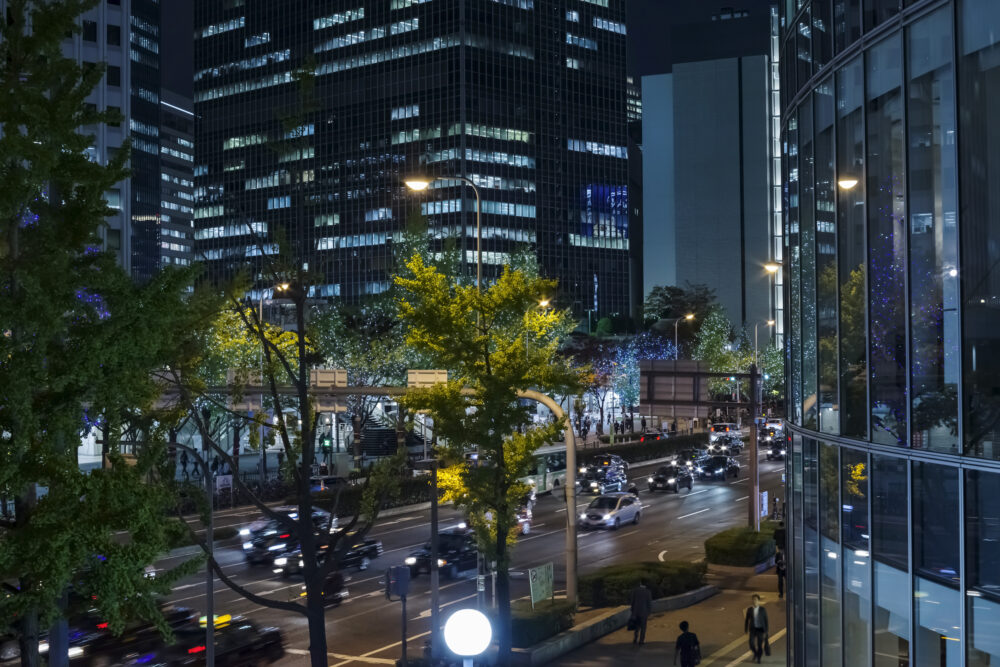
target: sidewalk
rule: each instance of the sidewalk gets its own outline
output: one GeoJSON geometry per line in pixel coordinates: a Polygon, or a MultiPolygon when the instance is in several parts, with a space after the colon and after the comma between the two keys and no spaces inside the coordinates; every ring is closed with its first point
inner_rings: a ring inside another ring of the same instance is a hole
{"type": "Polygon", "coordinates": [[[632,644],[632,633],[622,629],[605,636],[551,663],[563,667],[605,667],[629,665],[673,665],[674,640],[680,634],[679,623],[686,619],[690,624],[690,630],[699,636],[703,657],[699,667],[727,667],[752,663],[747,636],[743,632],[743,621],[746,608],[751,605],[751,595],[756,592],[762,595],[762,603],[769,613],[771,656],[763,656],[761,664],[786,665],[786,637],[785,600],[777,598],[775,573],[772,569],[762,574],[746,578],[734,576],[716,577],[710,574],[708,583],[719,586],[720,593],[694,606],[653,616],[648,620],[645,646],[632,644]]]}

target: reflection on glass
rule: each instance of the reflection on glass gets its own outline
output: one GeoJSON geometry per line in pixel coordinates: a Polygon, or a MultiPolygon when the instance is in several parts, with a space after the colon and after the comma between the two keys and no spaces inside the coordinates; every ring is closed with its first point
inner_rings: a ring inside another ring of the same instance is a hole
{"type": "Polygon", "coordinates": [[[841,625],[840,621],[841,563],[840,533],[839,473],[838,446],[820,442],[819,455],[819,476],[821,551],[820,558],[821,580],[821,645],[822,665],[841,665],[841,625]]]}
{"type": "Polygon", "coordinates": [[[951,62],[953,49],[950,11],[942,9],[912,24],[907,30],[909,84],[907,100],[909,187],[908,195],[911,311],[912,446],[957,453],[958,419],[957,391],[960,361],[958,308],[957,195],[955,141],[955,98],[951,62]]]}
{"type": "Polygon", "coordinates": [[[864,27],[867,32],[898,13],[899,9],[899,0],[864,0],[864,27]]]}
{"type": "Polygon", "coordinates": [[[798,80],[800,85],[808,80],[812,74],[811,33],[810,8],[807,8],[805,12],[801,15],[796,33],[796,63],[798,80]]]}
{"type": "Polygon", "coordinates": [[[907,403],[906,398],[905,264],[906,260],[904,213],[903,131],[901,39],[896,35],[881,42],[866,53],[866,69],[868,188],[869,301],[871,330],[869,338],[872,440],[879,443],[905,445],[907,441],[906,424],[907,403]]]}
{"type": "Polygon", "coordinates": [[[818,528],[819,512],[818,481],[818,449],[817,442],[810,438],[803,438],[803,538],[805,578],[804,584],[805,602],[805,642],[804,651],[806,667],[819,666],[819,555],[818,528]]]}
{"type": "Polygon", "coordinates": [[[993,459],[1000,458],[1000,358],[1000,251],[1000,178],[1000,125],[997,121],[1000,95],[1000,4],[994,0],[961,0],[958,4],[959,28],[959,98],[967,112],[960,115],[960,178],[962,210],[962,261],[964,357],[963,362],[963,434],[965,453],[993,459]]]}
{"type": "Polygon", "coordinates": [[[922,462],[913,462],[913,500],[912,505],[914,570],[919,575],[939,580],[943,584],[957,587],[959,583],[960,542],[959,537],[959,489],[957,468],[922,462]]]}
{"type": "Polygon", "coordinates": [[[799,162],[797,117],[793,114],[788,123],[786,135],[788,153],[786,161],[788,165],[788,175],[787,186],[789,194],[787,213],[787,232],[789,256],[789,313],[790,335],[787,348],[790,385],[788,395],[789,415],[794,423],[802,425],[802,396],[801,389],[802,375],[801,352],[801,310],[799,230],[799,162]]]}
{"type": "Polygon", "coordinates": [[[837,97],[837,238],[839,257],[839,354],[841,431],[844,435],[867,438],[868,425],[866,341],[866,262],[864,160],[865,155],[863,106],[863,64],[859,57],[842,68],[836,75],[837,97]]]}
{"type": "Polygon", "coordinates": [[[908,573],[875,560],[874,565],[875,598],[874,637],[874,667],[904,667],[909,664],[909,632],[910,610],[909,581],[908,573]]]}
{"type": "Polygon", "coordinates": [[[834,14],[834,36],[836,52],[841,52],[859,39],[861,34],[861,23],[860,0],[834,0],[833,10],[834,14]]]}
{"type": "Polygon", "coordinates": [[[817,342],[819,427],[822,432],[839,433],[839,398],[837,394],[837,283],[836,247],[834,139],[834,99],[832,82],[828,81],[816,88],[814,95],[815,129],[815,219],[817,342]]]}
{"type": "Polygon", "coordinates": [[[871,617],[870,566],[870,555],[868,517],[868,468],[865,453],[843,448],[841,452],[841,475],[843,564],[843,641],[845,665],[867,665],[870,652],[869,638],[871,617]]]}
{"type": "Polygon", "coordinates": [[[915,667],[956,667],[961,664],[961,600],[959,591],[932,581],[917,577],[915,581],[914,597],[916,602],[915,607],[915,667]]]}
{"type": "Polygon", "coordinates": [[[907,470],[908,464],[906,459],[873,454],[872,459],[871,491],[872,513],[872,542],[874,558],[904,571],[909,569],[908,545],[909,537],[907,507],[904,501],[908,494],[907,470]]]}
{"type": "Polygon", "coordinates": [[[814,156],[812,104],[808,98],[799,108],[799,124],[800,150],[799,169],[800,199],[799,214],[800,218],[801,306],[802,382],[803,426],[813,430],[817,430],[817,415],[816,284],[815,264],[816,260],[816,245],[814,199],[814,156]]]}
{"type": "Polygon", "coordinates": [[[1000,566],[1000,504],[1000,474],[982,471],[970,470],[965,473],[965,491],[966,603],[968,611],[968,667],[994,667],[1000,664],[1000,566]]]}

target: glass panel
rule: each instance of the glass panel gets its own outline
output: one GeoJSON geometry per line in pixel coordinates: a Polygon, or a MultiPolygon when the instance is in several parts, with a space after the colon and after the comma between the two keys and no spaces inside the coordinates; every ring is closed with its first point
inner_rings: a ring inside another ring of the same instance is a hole
{"type": "Polygon", "coordinates": [[[894,667],[909,664],[909,636],[910,600],[908,568],[908,545],[909,541],[907,507],[905,501],[907,497],[907,460],[872,454],[871,492],[872,514],[872,554],[874,558],[875,596],[875,665],[894,667]]]}
{"type": "Polygon", "coordinates": [[[842,447],[841,454],[842,531],[844,550],[843,631],[844,665],[868,665],[870,650],[869,638],[871,616],[870,569],[870,554],[868,520],[868,467],[865,453],[842,447]]]}
{"type": "Polygon", "coordinates": [[[817,2],[812,5],[812,39],[814,70],[819,71],[829,62],[832,56],[831,11],[831,5],[827,2],[817,2]]]}
{"type": "Polygon", "coordinates": [[[915,572],[921,576],[937,579],[943,583],[955,587],[959,585],[958,575],[960,554],[959,533],[959,492],[958,469],[929,463],[913,462],[913,552],[915,572]]]}
{"type": "Polygon", "coordinates": [[[792,461],[792,490],[793,508],[789,515],[794,558],[796,564],[793,583],[789,588],[793,617],[795,621],[794,627],[795,635],[794,641],[798,649],[797,655],[801,655],[805,647],[804,637],[805,633],[804,598],[805,564],[802,517],[803,513],[803,438],[796,434],[793,438],[792,461]]]}
{"type": "Polygon", "coordinates": [[[960,357],[958,311],[957,196],[955,141],[955,97],[951,63],[953,50],[950,11],[942,9],[909,26],[907,31],[909,84],[907,107],[908,141],[910,289],[911,301],[912,446],[958,453],[958,392],[960,357]]]}
{"type": "Polygon", "coordinates": [[[789,195],[788,218],[789,268],[789,308],[790,336],[787,347],[790,386],[788,400],[791,409],[790,414],[792,421],[797,424],[802,425],[802,404],[801,383],[802,377],[801,354],[800,262],[799,233],[799,175],[798,122],[794,113],[789,120],[787,127],[788,155],[788,183],[789,195]]]}
{"type": "Polygon", "coordinates": [[[837,72],[837,232],[839,256],[839,333],[841,430],[844,435],[867,438],[868,431],[866,329],[866,266],[864,158],[865,154],[863,104],[863,64],[859,57],[837,72]]]}
{"type": "Polygon", "coordinates": [[[964,446],[966,454],[989,458],[1000,458],[1000,434],[997,427],[1000,410],[1000,329],[997,325],[1000,310],[1000,225],[996,224],[1000,217],[1000,122],[1000,63],[1000,4],[994,0],[962,0],[958,3],[960,23],[959,93],[964,110],[960,117],[961,196],[964,225],[962,231],[962,261],[964,356],[963,380],[964,446]]]}
{"type": "Polygon", "coordinates": [[[838,53],[844,50],[859,39],[861,35],[861,17],[860,0],[834,0],[833,8],[834,16],[834,32],[835,48],[838,53]]]}
{"type": "Polygon", "coordinates": [[[899,0],[865,0],[864,5],[864,25],[866,31],[870,30],[893,16],[899,12],[899,0]]]}
{"type": "Polygon", "coordinates": [[[800,141],[799,178],[801,199],[799,208],[800,218],[801,263],[802,379],[803,427],[817,430],[817,399],[816,304],[814,198],[814,173],[812,100],[807,98],[799,109],[799,133],[800,141]]]}
{"type": "Polygon", "coordinates": [[[805,643],[803,647],[806,667],[819,666],[819,554],[818,531],[818,451],[817,442],[810,438],[803,438],[803,532],[805,579],[804,583],[805,603],[805,643]]]}
{"type": "Polygon", "coordinates": [[[822,432],[838,433],[840,429],[837,389],[837,280],[834,190],[834,98],[832,81],[827,81],[816,89],[814,96],[815,112],[815,209],[816,289],[819,427],[822,432]]]}
{"type": "Polygon", "coordinates": [[[961,619],[961,600],[959,591],[920,577],[916,577],[914,595],[916,599],[915,612],[915,667],[958,667],[961,663],[962,648],[960,623],[961,619]]]}
{"type": "Polygon", "coordinates": [[[840,566],[841,552],[839,541],[840,537],[839,474],[838,447],[821,442],[819,453],[819,480],[821,545],[822,551],[820,559],[821,577],[821,656],[823,665],[840,665],[842,660],[841,611],[840,597],[841,585],[840,566]]]}
{"type": "Polygon", "coordinates": [[[884,444],[906,445],[906,345],[904,288],[906,255],[904,221],[903,137],[901,81],[901,40],[897,34],[867,51],[866,95],[867,99],[868,215],[870,324],[870,363],[872,440],[884,444]]]}
{"type": "Polygon", "coordinates": [[[799,18],[796,39],[796,50],[797,56],[796,61],[798,86],[802,86],[811,77],[812,71],[811,36],[810,10],[808,7],[799,18]]]}
{"type": "Polygon", "coordinates": [[[895,568],[876,560],[874,564],[875,595],[874,644],[874,667],[906,667],[909,663],[910,583],[907,571],[895,568]]]}
{"type": "Polygon", "coordinates": [[[965,488],[966,572],[969,646],[966,667],[995,667],[1000,664],[1000,566],[1000,518],[1000,474],[971,470],[966,472],[965,488]]]}

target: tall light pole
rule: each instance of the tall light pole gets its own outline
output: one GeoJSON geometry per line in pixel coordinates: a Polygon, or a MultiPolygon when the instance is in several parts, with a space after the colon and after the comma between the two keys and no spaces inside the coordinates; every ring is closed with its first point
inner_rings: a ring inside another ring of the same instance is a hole
{"type": "MultiPolygon", "coordinates": [[[[771,319],[768,321],[773,323],[777,317],[777,301],[775,293],[775,287],[776,275],[782,266],[774,261],[770,261],[763,266],[768,275],[769,291],[769,314],[771,319]]],[[[772,337],[772,342],[775,340],[772,337]]]]}
{"type": "MultiPolygon", "coordinates": [[[[260,412],[264,412],[263,401],[264,382],[263,379],[263,354],[265,342],[264,317],[263,309],[265,289],[261,287],[259,306],[259,317],[258,326],[260,338],[259,360],[260,378],[260,412]]],[[[265,483],[266,465],[266,448],[264,442],[264,437],[263,422],[261,422],[260,433],[260,461],[259,463],[260,475],[259,483],[262,489],[265,483]]],[[[286,291],[289,287],[289,283],[281,283],[273,288],[278,291],[286,291]]],[[[239,475],[239,470],[235,474],[239,475]]]]}
{"type": "MultiPolygon", "coordinates": [[[[754,364],[755,366],[759,365],[758,358],[758,328],[759,322],[755,322],[754,327],[754,364]]],[[[770,319],[766,321],[767,326],[772,327],[775,325],[776,321],[774,319],[770,319]]]]}
{"type": "Polygon", "coordinates": [[[694,313],[690,313],[680,318],[676,318],[674,328],[675,326],[675,349],[674,360],[677,361],[679,352],[678,341],[678,326],[681,321],[692,321],[695,317],[694,313]]]}
{"type": "Polygon", "coordinates": [[[449,177],[438,177],[430,179],[420,178],[411,178],[404,181],[407,187],[414,191],[422,191],[428,188],[432,183],[447,180],[458,180],[472,187],[476,198],[476,242],[477,264],[477,290],[481,293],[482,287],[481,208],[480,192],[478,188],[472,180],[463,176],[451,176],[449,177]]]}

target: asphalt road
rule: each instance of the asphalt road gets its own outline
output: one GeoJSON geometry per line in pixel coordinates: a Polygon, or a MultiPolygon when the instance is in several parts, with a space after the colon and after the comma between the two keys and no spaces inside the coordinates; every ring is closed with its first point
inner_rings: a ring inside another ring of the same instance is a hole
{"type": "MultiPolygon", "coordinates": [[[[637,482],[643,506],[641,524],[624,526],[618,531],[578,532],[578,561],[581,574],[609,564],[650,560],[699,560],[704,556],[703,541],[717,531],[746,522],[749,481],[746,454],[740,456],[741,477],[723,482],[695,482],[692,490],[678,493],[645,492],[650,466],[631,466],[628,478],[637,482]]],[[[402,564],[406,555],[429,540],[429,510],[390,517],[378,522],[370,535],[382,540],[385,552],[366,572],[349,572],[349,601],[327,612],[329,664],[341,667],[349,665],[393,664],[400,654],[401,610],[399,602],[386,602],[382,580],[386,567],[402,564]]],[[[565,504],[560,496],[542,495],[536,503],[531,534],[519,537],[513,556],[512,598],[529,595],[526,569],[553,561],[556,593],[565,587],[565,504]]],[[[218,581],[214,593],[216,614],[241,614],[259,624],[282,628],[288,655],[279,665],[307,665],[308,636],[304,618],[252,604],[218,581]]],[[[218,557],[228,576],[257,594],[284,600],[298,594],[300,579],[284,579],[262,566],[248,566],[244,561],[238,539],[217,544],[218,557]]],[[[413,581],[407,603],[407,632],[410,655],[418,655],[429,632],[429,576],[422,575],[413,581]]],[[[476,586],[473,572],[454,581],[441,576],[442,619],[451,610],[476,604],[476,586]]],[[[182,581],[174,589],[169,601],[202,611],[205,607],[204,573],[182,581]]],[[[782,481],[784,461],[760,461],[761,489],[784,500],[782,481]]],[[[249,508],[218,512],[215,525],[244,525],[257,518],[258,512],[249,508]]],[[[441,529],[454,525],[461,519],[455,511],[443,507],[440,514],[441,529]]],[[[590,502],[590,495],[577,498],[580,511],[590,502]]],[[[162,561],[168,567],[184,556],[178,555],[162,561]]]]}

